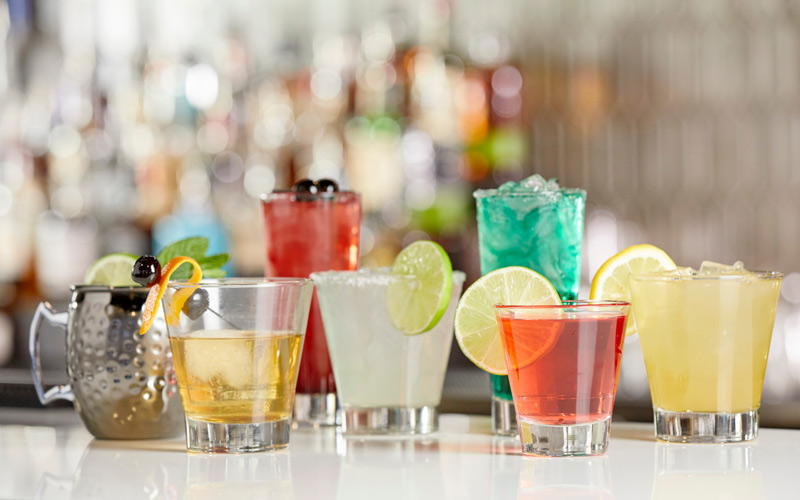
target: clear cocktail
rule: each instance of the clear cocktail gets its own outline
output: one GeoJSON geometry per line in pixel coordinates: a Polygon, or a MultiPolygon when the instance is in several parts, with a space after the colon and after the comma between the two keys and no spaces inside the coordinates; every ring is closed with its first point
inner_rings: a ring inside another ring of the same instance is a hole
{"type": "Polygon", "coordinates": [[[757,437],[758,417],[763,383],[782,275],[771,272],[698,272],[683,268],[676,271],[631,276],[631,296],[650,386],[655,414],[656,434],[659,439],[686,442],[723,442],[749,440],[757,437]]]}
{"type": "Polygon", "coordinates": [[[243,452],[279,449],[288,446],[292,406],[313,285],[308,279],[224,279],[197,283],[169,282],[163,301],[179,390],[186,419],[187,445],[190,451],[217,452],[243,452]]]}
{"type": "MultiPolygon", "coordinates": [[[[354,192],[342,191],[324,192],[283,191],[267,194],[263,200],[266,251],[265,272],[266,277],[290,276],[307,278],[312,272],[334,270],[355,270],[358,264],[361,213],[360,196],[354,192]]],[[[321,425],[335,425],[336,387],[329,356],[322,319],[315,293],[312,303],[297,385],[297,398],[293,419],[298,424],[321,425]]]]}
{"type": "Polygon", "coordinates": [[[361,270],[353,272],[325,272],[312,274],[318,294],[337,386],[343,432],[359,434],[412,433],[428,433],[438,429],[438,408],[441,401],[444,378],[452,342],[454,313],[465,277],[464,273],[454,272],[450,302],[444,314],[433,329],[417,335],[407,335],[393,326],[386,304],[390,284],[401,282],[413,286],[414,277],[392,275],[386,270],[361,270]]]}
{"type": "MultiPolygon", "coordinates": [[[[546,277],[553,285],[563,300],[577,299],[580,282],[581,247],[582,242],[585,195],[584,190],[560,188],[554,181],[547,181],[536,175],[519,183],[507,183],[497,189],[475,191],[482,275],[506,266],[521,266],[530,268],[546,277]]],[[[491,375],[493,391],[492,405],[493,429],[496,434],[516,435],[516,418],[508,379],[504,376],[491,375]]]]}
{"type": "Polygon", "coordinates": [[[560,305],[522,306],[496,305],[497,318],[501,333],[509,379],[518,420],[523,453],[553,456],[600,454],[606,451],[608,430],[613,406],[625,333],[625,327],[629,306],[628,302],[605,302],[567,301],[560,305]]]}

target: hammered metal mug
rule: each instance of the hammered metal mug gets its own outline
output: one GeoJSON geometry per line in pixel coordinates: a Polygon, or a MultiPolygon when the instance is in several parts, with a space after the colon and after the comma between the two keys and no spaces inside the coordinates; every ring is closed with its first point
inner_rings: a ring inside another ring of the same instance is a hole
{"type": "Polygon", "coordinates": [[[172,437],[181,434],[183,427],[183,414],[163,315],[160,311],[153,325],[145,334],[140,336],[141,312],[148,293],[148,288],[79,285],[71,287],[72,295],[68,312],[56,312],[46,301],[39,304],[30,327],[29,349],[35,388],[42,405],[61,399],[72,401],[86,428],[97,438],[114,439],[148,439],[172,437]],[[43,319],[66,332],[68,384],[55,386],[46,391],[42,385],[39,331],[43,319]]]}

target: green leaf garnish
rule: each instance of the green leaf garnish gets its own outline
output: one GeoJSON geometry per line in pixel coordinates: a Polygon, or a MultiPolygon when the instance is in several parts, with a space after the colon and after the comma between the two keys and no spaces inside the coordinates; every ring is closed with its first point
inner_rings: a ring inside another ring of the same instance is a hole
{"type": "MultiPolygon", "coordinates": [[[[185,256],[190,257],[197,261],[203,271],[204,278],[220,278],[225,277],[227,273],[220,268],[226,264],[229,259],[229,255],[225,253],[206,256],[209,245],[208,237],[192,237],[177,241],[167,246],[158,253],[157,258],[163,266],[173,258],[179,256],[185,256]]],[[[190,279],[192,270],[190,263],[183,263],[172,275],[170,279],[181,280],[190,279]]]]}
{"type": "Polygon", "coordinates": [[[177,241],[167,246],[158,253],[157,258],[162,266],[175,257],[182,256],[190,257],[196,260],[199,258],[204,258],[208,249],[209,243],[208,238],[204,237],[192,237],[177,241]]]}
{"type": "Polygon", "coordinates": [[[224,278],[226,275],[226,271],[219,269],[209,269],[203,271],[203,278],[214,279],[224,278]]]}

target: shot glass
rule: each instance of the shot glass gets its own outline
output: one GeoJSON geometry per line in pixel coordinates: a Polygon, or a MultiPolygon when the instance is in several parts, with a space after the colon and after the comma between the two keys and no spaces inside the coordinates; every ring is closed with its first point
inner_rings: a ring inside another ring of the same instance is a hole
{"type": "Polygon", "coordinates": [[[463,272],[454,271],[451,299],[446,312],[432,330],[410,337],[393,327],[385,302],[390,283],[415,278],[390,275],[388,270],[362,270],[351,272],[325,272],[312,274],[317,290],[338,393],[340,421],[343,434],[426,434],[438,430],[438,418],[445,373],[453,337],[454,313],[465,277],[463,272]]]}
{"type": "Polygon", "coordinates": [[[567,301],[560,305],[524,306],[496,305],[496,314],[501,333],[509,380],[517,417],[523,454],[551,456],[579,456],[605,453],[608,443],[608,432],[614,401],[625,334],[625,326],[630,304],[626,302],[600,301],[567,301]]]}
{"type": "Polygon", "coordinates": [[[654,410],[656,438],[667,441],[719,443],[746,441],[757,437],[762,389],[782,277],[778,272],[749,272],[745,274],[717,275],[673,272],[631,276],[632,305],[648,377],[654,410]]]}
{"type": "Polygon", "coordinates": [[[206,281],[196,284],[185,282],[170,282],[162,301],[185,416],[187,445],[191,452],[250,452],[280,449],[288,446],[292,408],[313,285],[308,279],[226,279],[206,281]]]}

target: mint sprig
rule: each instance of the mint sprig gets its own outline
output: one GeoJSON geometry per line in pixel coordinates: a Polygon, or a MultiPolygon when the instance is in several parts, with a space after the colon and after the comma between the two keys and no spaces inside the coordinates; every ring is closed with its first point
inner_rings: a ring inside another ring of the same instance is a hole
{"type": "MultiPolygon", "coordinates": [[[[221,278],[226,276],[226,271],[220,268],[225,265],[229,259],[228,253],[207,255],[209,244],[208,238],[204,237],[193,237],[177,241],[163,248],[156,257],[163,267],[173,258],[179,256],[183,256],[190,257],[197,261],[203,271],[203,278],[221,278]]],[[[181,280],[190,279],[192,272],[192,266],[188,263],[184,263],[176,269],[170,278],[176,280],[181,280]]]]}

